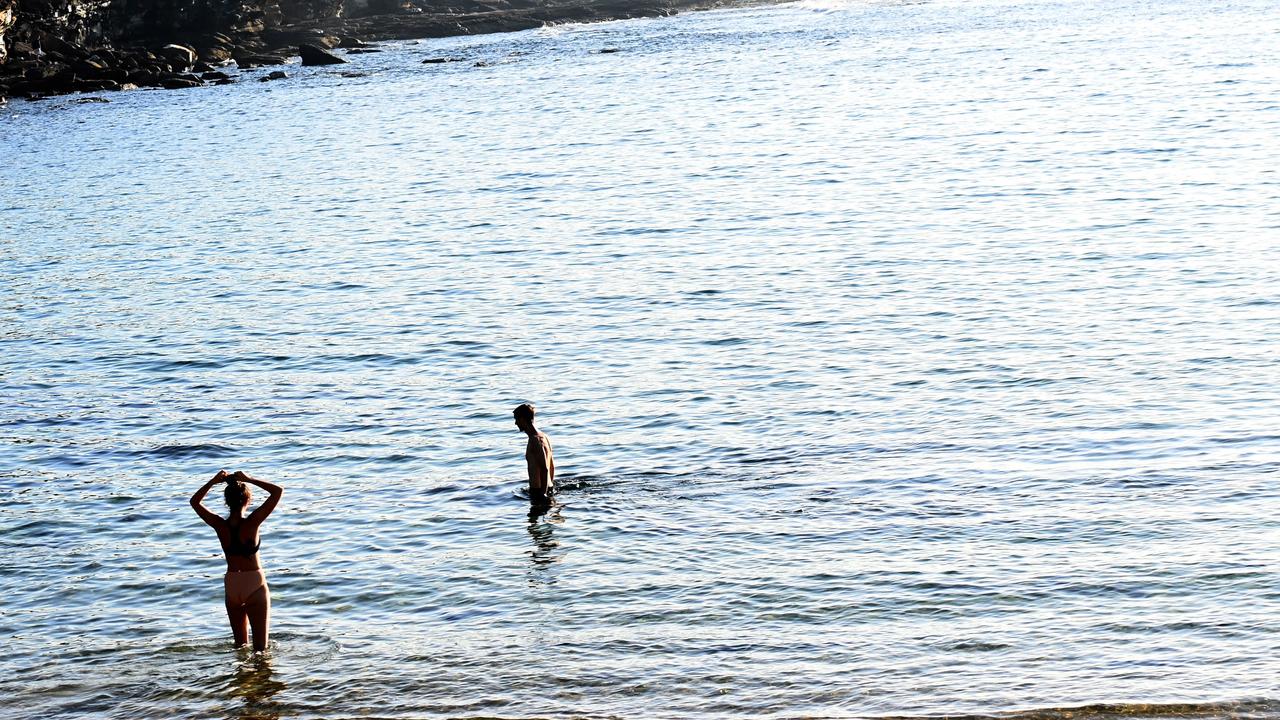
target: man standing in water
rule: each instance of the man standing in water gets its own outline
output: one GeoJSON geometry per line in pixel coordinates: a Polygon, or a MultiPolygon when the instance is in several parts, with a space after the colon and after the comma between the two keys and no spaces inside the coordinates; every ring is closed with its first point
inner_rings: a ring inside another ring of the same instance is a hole
{"type": "Polygon", "coordinates": [[[555,467],[551,442],[545,434],[537,430],[534,424],[536,410],[533,405],[527,403],[517,406],[513,412],[516,426],[529,437],[525,455],[529,478],[529,496],[532,503],[541,505],[549,503],[550,497],[555,491],[554,479],[555,467]]]}

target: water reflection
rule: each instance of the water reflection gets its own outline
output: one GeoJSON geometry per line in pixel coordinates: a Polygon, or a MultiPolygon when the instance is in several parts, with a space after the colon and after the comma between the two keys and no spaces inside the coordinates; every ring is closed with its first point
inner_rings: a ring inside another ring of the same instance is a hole
{"type": "Polygon", "coordinates": [[[277,720],[280,716],[280,705],[271,699],[287,687],[284,683],[275,679],[270,659],[260,653],[252,653],[239,665],[230,681],[229,689],[231,696],[241,698],[244,704],[237,716],[241,720],[277,720]]]}
{"type": "Polygon", "coordinates": [[[528,577],[531,585],[550,585],[556,582],[556,578],[545,572],[564,556],[559,542],[555,537],[555,526],[564,523],[561,513],[561,505],[552,502],[543,514],[531,509],[527,530],[535,546],[529,551],[530,563],[528,577]]]}

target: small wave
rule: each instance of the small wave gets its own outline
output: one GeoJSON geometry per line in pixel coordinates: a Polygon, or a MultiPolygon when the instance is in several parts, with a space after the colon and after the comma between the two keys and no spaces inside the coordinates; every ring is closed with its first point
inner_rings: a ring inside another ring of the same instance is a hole
{"type": "Polygon", "coordinates": [[[150,450],[138,451],[133,454],[137,456],[152,456],[168,458],[214,457],[224,456],[233,452],[233,448],[214,444],[195,444],[189,445],[177,444],[175,445],[165,445],[150,450]]]}
{"type": "Polygon", "coordinates": [[[1122,718],[1191,718],[1217,717],[1238,719],[1255,718],[1270,720],[1280,715],[1280,703],[1266,699],[1231,702],[1182,703],[1102,703],[1079,706],[1051,707],[996,713],[949,714],[916,716],[878,716],[876,720],[974,720],[1106,720],[1122,718]]]}

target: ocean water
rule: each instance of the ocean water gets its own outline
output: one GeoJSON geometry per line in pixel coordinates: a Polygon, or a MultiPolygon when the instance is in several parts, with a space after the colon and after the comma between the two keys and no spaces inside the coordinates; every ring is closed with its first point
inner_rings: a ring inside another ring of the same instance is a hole
{"type": "Polygon", "coordinates": [[[288,68],[289,80],[198,89],[9,103],[0,116],[0,713],[4,718],[732,718],[1004,716],[1031,718],[1280,717],[1280,492],[1280,42],[1280,12],[1274,2],[943,0],[796,4],[499,35],[389,44],[340,68],[288,68]],[[213,535],[187,507],[187,497],[218,468],[244,469],[287,488],[281,507],[264,528],[262,558],[273,593],[275,634],[266,657],[232,649],[221,602],[222,561],[213,535]],[[531,518],[522,492],[523,444],[509,411],[530,400],[556,446],[562,492],[554,510],[531,518]]]}

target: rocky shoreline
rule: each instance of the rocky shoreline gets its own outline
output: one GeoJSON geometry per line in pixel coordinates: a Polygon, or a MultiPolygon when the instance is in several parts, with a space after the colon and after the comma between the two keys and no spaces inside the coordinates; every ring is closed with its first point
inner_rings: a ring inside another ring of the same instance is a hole
{"type": "MultiPolygon", "coordinates": [[[[250,13],[234,17],[220,32],[174,33],[175,37],[138,43],[123,41],[67,39],[54,32],[28,32],[21,38],[0,43],[7,52],[0,67],[0,105],[8,98],[35,100],[68,93],[125,91],[145,87],[176,89],[237,82],[234,70],[287,64],[299,56],[303,65],[339,64],[348,61],[334,50],[352,54],[377,51],[368,44],[377,41],[455,36],[526,30],[551,24],[593,22],[631,18],[667,16],[683,11],[760,4],[731,0],[585,0],[555,4],[529,4],[454,0],[447,9],[405,2],[391,11],[347,17],[321,17],[272,26],[250,13]]],[[[279,70],[258,79],[279,79],[287,76],[279,70]]]]}

